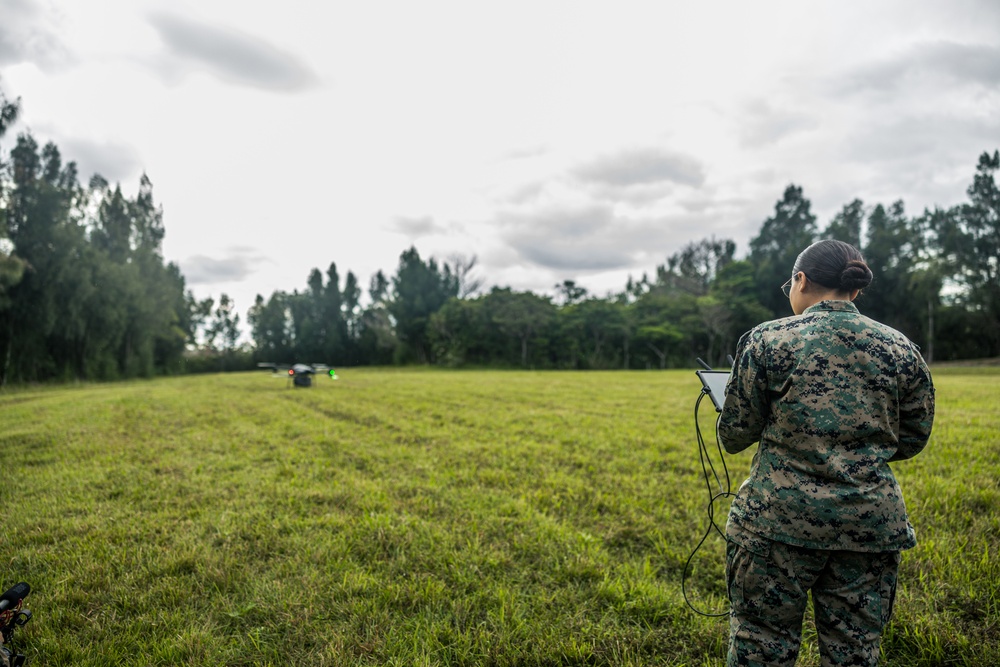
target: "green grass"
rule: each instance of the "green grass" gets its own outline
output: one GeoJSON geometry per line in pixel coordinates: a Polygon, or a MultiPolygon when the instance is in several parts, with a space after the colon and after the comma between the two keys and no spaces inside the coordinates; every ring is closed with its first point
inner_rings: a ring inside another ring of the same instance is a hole
{"type": "MultiPolygon", "coordinates": [[[[707,493],[698,461],[692,415],[699,384],[692,371],[631,373],[489,372],[347,369],[336,382],[320,378],[311,390],[291,390],[263,373],[165,379],[140,383],[14,390],[0,394],[0,481],[2,584],[29,581],[34,620],[15,637],[15,646],[42,665],[723,665],[727,622],[691,613],[681,595],[681,571],[705,527],[707,493]]],[[[919,458],[895,466],[921,544],[904,555],[895,615],[883,642],[887,665],[1000,665],[1000,369],[943,369],[937,373],[938,419],[930,446],[919,458]]],[[[722,540],[715,538],[698,552],[689,589],[700,609],[725,611],[722,540]]],[[[818,665],[813,629],[807,623],[801,665],[818,665]]],[[[727,457],[735,486],[745,477],[751,456],[727,457]]],[[[711,432],[713,415],[703,406],[703,427],[711,432]]]]}

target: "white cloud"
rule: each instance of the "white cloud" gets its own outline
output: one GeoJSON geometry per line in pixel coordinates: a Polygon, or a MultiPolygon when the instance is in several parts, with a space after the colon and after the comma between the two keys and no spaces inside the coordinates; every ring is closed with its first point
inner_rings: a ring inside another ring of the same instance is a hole
{"type": "Polygon", "coordinates": [[[400,233],[412,239],[415,239],[437,233],[441,233],[443,229],[437,225],[431,216],[410,217],[402,216],[397,216],[389,227],[390,230],[400,233]]]}
{"type": "Polygon", "coordinates": [[[46,69],[61,65],[72,59],[71,55],[60,41],[54,29],[52,13],[44,6],[30,0],[0,0],[0,65],[14,65],[24,62],[32,62],[46,69]]]}
{"type": "Polygon", "coordinates": [[[63,160],[77,162],[78,172],[85,183],[94,175],[99,175],[112,184],[125,181],[138,181],[142,169],[141,160],[135,148],[129,144],[112,141],[95,141],[77,137],[68,137],[55,140],[63,152],[63,160]]]}
{"type": "Polygon", "coordinates": [[[579,275],[584,275],[610,270],[633,271],[656,264],[678,247],[708,231],[708,224],[719,221],[715,211],[695,214],[675,211],[666,214],[650,211],[637,215],[626,215],[608,204],[591,203],[577,205],[547,206],[531,210],[511,211],[499,216],[497,223],[501,229],[500,237],[521,261],[545,269],[579,275]]]}
{"type": "Polygon", "coordinates": [[[234,247],[227,250],[229,255],[219,258],[211,257],[199,254],[186,258],[179,263],[188,286],[207,284],[232,283],[238,283],[244,281],[269,260],[257,254],[253,248],[234,247]]]}
{"type": "Polygon", "coordinates": [[[266,40],[226,26],[213,25],[170,13],[154,12],[149,15],[149,22],[155,27],[168,50],[169,57],[160,67],[171,74],[175,68],[199,68],[207,70],[224,81],[278,91],[296,91],[306,89],[316,84],[316,75],[297,57],[274,46],[266,40]]]}
{"type": "Polygon", "coordinates": [[[623,150],[614,154],[601,156],[577,167],[574,171],[574,175],[584,181],[620,187],[639,186],[664,183],[673,183],[692,186],[700,186],[704,181],[703,166],[694,157],[668,151],[655,147],[647,147],[623,150]]]}
{"type": "Polygon", "coordinates": [[[820,124],[815,115],[807,112],[781,107],[777,108],[765,99],[754,99],[744,105],[742,114],[738,119],[739,132],[742,144],[751,149],[778,142],[794,134],[819,128],[820,124]]]}
{"type": "Polygon", "coordinates": [[[310,269],[336,261],[343,275],[352,269],[364,285],[376,270],[393,273],[400,253],[413,242],[422,255],[478,254],[486,282],[540,290],[566,278],[623,285],[627,273],[640,276],[690,241],[713,235],[737,240],[741,252],[789,183],[802,184],[822,224],[854,196],[871,203],[903,199],[911,213],[930,203],[949,205],[963,200],[980,151],[998,149],[1000,3],[980,0],[890,0],[863,6],[829,0],[697,3],[623,3],[511,2],[489,5],[445,1],[368,3],[154,0],[0,1],[0,62],[7,97],[22,97],[21,129],[58,144],[65,159],[129,185],[145,169],[164,208],[166,257],[180,263],[190,284],[204,296],[226,290],[244,310],[256,293],[303,288],[310,269]],[[259,250],[233,251],[234,241],[259,250]]]}
{"type": "Polygon", "coordinates": [[[961,86],[970,85],[991,89],[1000,84],[1000,44],[957,43],[949,40],[936,40],[911,44],[905,49],[862,66],[839,82],[839,89],[846,94],[863,93],[883,97],[898,95],[909,88],[945,87],[950,89],[961,86]]]}

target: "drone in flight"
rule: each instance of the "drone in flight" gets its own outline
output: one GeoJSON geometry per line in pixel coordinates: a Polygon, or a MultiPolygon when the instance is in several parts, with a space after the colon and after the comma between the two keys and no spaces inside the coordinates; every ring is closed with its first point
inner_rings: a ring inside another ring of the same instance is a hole
{"type": "Polygon", "coordinates": [[[274,377],[286,376],[291,386],[300,387],[312,387],[312,375],[328,375],[333,380],[338,380],[335,369],[325,364],[303,364],[299,363],[290,365],[278,364],[267,362],[260,362],[257,367],[272,369],[274,377]]]}

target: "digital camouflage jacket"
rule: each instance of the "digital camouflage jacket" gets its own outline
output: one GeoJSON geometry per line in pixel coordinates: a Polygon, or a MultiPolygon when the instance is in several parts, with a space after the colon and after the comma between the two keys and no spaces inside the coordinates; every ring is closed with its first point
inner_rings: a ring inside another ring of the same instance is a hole
{"type": "Polygon", "coordinates": [[[934,413],[934,390],[930,373],[916,346],[899,332],[860,314],[853,302],[832,299],[811,306],[800,315],[763,323],[741,337],[717,433],[727,452],[737,453],[759,441],[749,477],[742,485],[731,506],[728,531],[730,538],[742,544],[760,537],[806,548],[876,552],[912,548],[916,543],[902,495],[888,462],[912,458],[924,448],[930,435],[934,413]]]}

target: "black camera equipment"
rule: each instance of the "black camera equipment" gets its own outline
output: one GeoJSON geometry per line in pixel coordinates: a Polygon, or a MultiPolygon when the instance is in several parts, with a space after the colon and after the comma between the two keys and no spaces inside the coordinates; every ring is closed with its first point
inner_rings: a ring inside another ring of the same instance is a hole
{"type": "Polygon", "coordinates": [[[32,617],[31,611],[22,608],[25,598],[30,594],[30,585],[24,582],[19,582],[0,595],[0,633],[3,637],[3,644],[0,648],[0,652],[7,660],[11,667],[20,667],[25,664],[26,656],[12,651],[9,645],[16,628],[24,626],[32,617]]]}
{"type": "MultiPolygon", "coordinates": [[[[699,458],[707,488],[709,501],[707,507],[708,524],[702,537],[686,561],[682,575],[682,591],[686,604],[697,614],[709,617],[722,617],[730,615],[728,611],[721,613],[709,613],[697,609],[689,599],[686,586],[688,574],[695,555],[711,534],[713,530],[726,541],[725,531],[718,526],[715,519],[715,504],[718,499],[734,497],[731,488],[731,482],[722,447],[718,437],[718,423],[724,401],[725,380],[729,378],[729,371],[716,371],[699,357],[697,362],[705,369],[696,373],[704,386],[695,403],[694,416],[699,458]],[[716,419],[716,446],[722,473],[722,478],[713,463],[699,423],[699,408],[706,395],[710,397],[718,415],[716,419]]],[[[729,357],[731,367],[733,360],[729,357]]]]}

